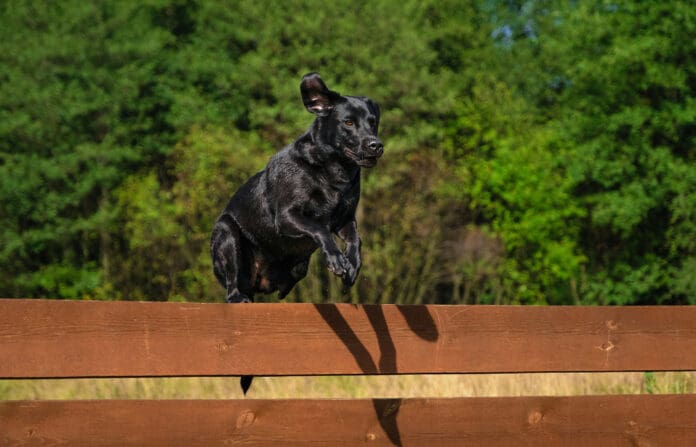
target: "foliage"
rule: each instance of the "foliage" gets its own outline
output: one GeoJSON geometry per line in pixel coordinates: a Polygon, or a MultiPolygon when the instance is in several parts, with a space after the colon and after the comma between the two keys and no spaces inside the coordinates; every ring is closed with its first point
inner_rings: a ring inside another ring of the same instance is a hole
{"type": "Polygon", "coordinates": [[[298,82],[304,72],[320,71],[330,87],[344,93],[369,95],[380,103],[383,115],[381,133],[388,151],[376,168],[365,172],[359,215],[365,267],[348,298],[316,254],[308,274],[288,300],[419,303],[696,304],[696,100],[696,7],[684,2],[518,0],[392,1],[337,3],[291,0],[279,3],[163,0],[137,2],[19,1],[0,4],[0,294],[7,296],[28,296],[176,300],[220,300],[223,292],[212,276],[207,244],[212,224],[237,186],[312,122],[299,100],[298,82]]]}
{"type": "Polygon", "coordinates": [[[638,3],[632,4],[582,6],[569,19],[569,24],[579,37],[571,48],[575,55],[575,65],[566,67],[562,76],[573,81],[573,86],[560,94],[559,103],[564,106],[557,122],[558,140],[575,148],[567,157],[568,175],[573,183],[573,194],[589,216],[580,239],[588,258],[584,301],[606,303],[636,303],[693,301],[696,289],[680,289],[675,283],[693,275],[693,242],[696,238],[696,226],[685,206],[692,210],[696,179],[694,175],[696,109],[693,102],[696,85],[696,71],[693,64],[696,47],[692,39],[685,38],[696,26],[696,9],[679,3],[638,3]]]}

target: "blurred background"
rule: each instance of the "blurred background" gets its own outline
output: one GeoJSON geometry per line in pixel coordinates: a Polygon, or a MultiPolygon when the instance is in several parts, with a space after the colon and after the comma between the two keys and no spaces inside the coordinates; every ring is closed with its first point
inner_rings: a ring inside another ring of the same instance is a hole
{"type": "Polygon", "coordinates": [[[213,277],[208,246],[212,225],[238,185],[262,168],[271,155],[305,131],[313,119],[300,100],[299,81],[306,72],[319,71],[330,88],[343,93],[369,96],[381,104],[385,155],[375,168],[363,171],[363,189],[358,218],[363,244],[363,267],[359,281],[347,297],[315,253],[308,277],[295,288],[290,301],[387,303],[696,304],[696,5],[687,1],[398,0],[334,2],[309,1],[21,1],[0,3],[0,297],[223,301],[224,291],[213,277]]]}

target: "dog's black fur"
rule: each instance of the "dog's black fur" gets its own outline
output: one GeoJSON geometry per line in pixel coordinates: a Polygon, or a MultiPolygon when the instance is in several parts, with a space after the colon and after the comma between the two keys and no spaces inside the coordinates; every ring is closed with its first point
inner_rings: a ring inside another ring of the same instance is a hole
{"type": "Polygon", "coordinates": [[[306,276],[310,256],[319,247],[324,255],[328,269],[341,278],[346,289],[354,284],[361,266],[360,243],[355,217],[360,191],[360,167],[373,167],[383,152],[383,145],[377,135],[380,116],[378,105],[367,97],[343,96],[328,89],[318,74],[310,73],[303,77],[300,88],[303,102],[308,111],[316,115],[316,119],[305,133],[270,159],[266,168],[252,177],[237,190],[212,229],[211,252],[215,275],[226,290],[226,302],[252,302],[256,293],[270,293],[278,291],[280,299],[284,298],[299,280],[306,276]],[[345,242],[345,251],[341,252],[333,237],[333,233],[345,242]]]}

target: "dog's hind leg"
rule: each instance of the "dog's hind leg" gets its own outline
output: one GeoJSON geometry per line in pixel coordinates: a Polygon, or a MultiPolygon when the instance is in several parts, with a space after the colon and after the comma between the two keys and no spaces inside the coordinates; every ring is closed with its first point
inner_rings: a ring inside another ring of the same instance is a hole
{"type": "Polygon", "coordinates": [[[308,269],[309,262],[309,258],[298,261],[290,270],[285,279],[286,281],[279,289],[278,299],[281,300],[285,298],[297,283],[306,276],[308,269]]]}
{"type": "Polygon", "coordinates": [[[240,291],[240,277],[242,273],[242,251],[241,247],[242,241],[242,236],[238,224],[228,215],[223,215],[214,225],[211,241],[211,253],[214,271],[216,277],[226,290],[226,303],[252,302],[253,296],[249,296],[240,291]]]}
{"type": "MultiPolygon", "coordinates": [[[[223,215],[214,225],[211,241],[211,253],[214,271],[216,277],[226,290],[226,302],[233,303],[252,302],[253,294],[246,295],[239,290],[240,284],[240,275],[242,271],[242,238],[241,232],[236,222],[229,215],[223,215]]],[[[245,396],[253,379],[252,375],[246,375],[240,377],[240,385],[245,396]]]]}

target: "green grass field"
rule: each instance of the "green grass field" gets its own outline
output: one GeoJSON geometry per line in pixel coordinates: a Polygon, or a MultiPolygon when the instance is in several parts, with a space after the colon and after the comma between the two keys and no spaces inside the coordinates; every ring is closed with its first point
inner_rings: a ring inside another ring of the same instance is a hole
{"type": "MultiPolygon", "coordinates": [[[[423,397],[510,396],[546,396],[655,393],[696,393],[696,372],[675,372],[670,373],[628,373],[518,374],[440,375],[369,376],[291,377],[256,377],[247,398],[354,398],[423,397]]],[[[238,377],[218,377],[204,378],[190,378],[80,379],[0,380],[0,400],[51,399],[211,399],[242,398],[238,377]]]]}

